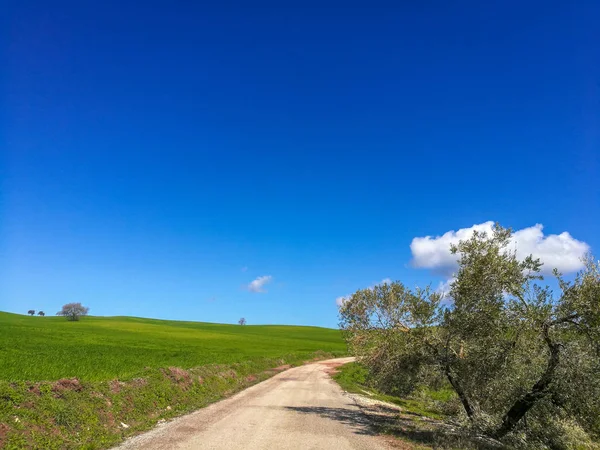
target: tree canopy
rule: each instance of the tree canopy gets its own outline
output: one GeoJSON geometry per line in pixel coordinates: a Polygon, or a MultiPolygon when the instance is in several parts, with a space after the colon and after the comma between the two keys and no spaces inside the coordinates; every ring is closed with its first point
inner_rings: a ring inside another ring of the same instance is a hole
{"type": "Polygon", "coordinates": [[[68,303],[62,307],[61,311],[57,312],[57,315],[64,316],[71,321],[78,321],[81,316],[87,315],[89,311],[89,307],[85,307],[80,303],[68,303]]]}
{"type": "Polygon", "coordinates": [[[496,224],[492,236],[477,232],[451,249],[458,261],[458,269],[447,296],[430,288],[411,290],[398,281],[357,291],[340,308],[341,326],[351,349],[368,368],[379,386],[391,392],[406,393],[431,379],[432,372],[442,376],[460,399],[465,416],[472,426],[498,439],[517,434],[543,441],[560,436],[566,423],[571,423],[593,435],[600,436],[600,285],[600,264],[590,256],[584,261],[585,267],[569,282],[556,272],[557,292],[542,283],[539,261],[530,256],[521,261],[509,247],[511,231],[496,224]],[[523,417],[528,417],[528,428],[523,425],[523,417]]]}

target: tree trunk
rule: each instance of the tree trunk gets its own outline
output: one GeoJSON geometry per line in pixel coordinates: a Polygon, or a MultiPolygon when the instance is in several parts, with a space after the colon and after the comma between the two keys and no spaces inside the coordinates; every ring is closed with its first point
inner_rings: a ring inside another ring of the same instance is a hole
{"type": "Polygon", "coordinates": [[[543,328],[544,338],[550,350],[550,357],[546,369],[540,378],[528,393],[515,402],[504,417],[501,425],[493,435],[496,439],[500,439],[512,431],[529,410],[541,399],[548,395],[550,386],[553,380],[555,371],[559,363],[560,351],[560,345],[551,341],[549,334],[549,324],[545,324],[543,328]]]}
{"type": "MultiPolygon", "coordinates": [[[[458,396],[469,419],[472,421],[475,414],[474,410],[468,398],[459,381],[453,376],[447,356],[443,358],[441,357],[440,353],[436,347],[432,345],[426,340],[425,343],[433,352],[438,360],[438,362],[452,387],[458,396]]],[[[450,342],[450,336],[446,342],[446,355],[447,355],[450,342]]]]}
{"type": "Polygon", "coordinates": [[[455,378],[452,373],[448,364],[444,369],[448,380],[457,394],[462,404],[469,419],[473,421],[474,415],[474,411],[469,401],[467,396],[459,382],[455,378]]]}

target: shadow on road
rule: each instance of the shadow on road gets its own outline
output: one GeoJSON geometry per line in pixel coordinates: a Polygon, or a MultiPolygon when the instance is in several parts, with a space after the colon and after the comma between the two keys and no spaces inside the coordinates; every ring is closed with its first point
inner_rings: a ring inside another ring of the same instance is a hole
{"type": "Polygon", "coordinates": [[[357,410],[341,408],[316,407],[297,407],[287,406],[285,409],[305,414],[313,414],[336,421],[350,426],[354,433],[364,435],[374,436],[382,434],[395,437],[415,444],[425,444],[434,448],[458,448],[468,450],[497,450],[503,447],[482,439],[460,433],[442,422],[420,417],[416,420],[413,415],[399,413],[398,409],[388,408],[382,405],[357,410]]]}
{"type": "Polygon", "coordinates": [[[299,407],[287,406],[285,409],[305,414],[314,414],[324,418],[335,420],[351,427],[356,434],[367,435],[373,436],[378,434],[371,426],[369,419],[365,417],[363,413],[359,410],[354,410],[342,408],[316,407],[299,407]]]}

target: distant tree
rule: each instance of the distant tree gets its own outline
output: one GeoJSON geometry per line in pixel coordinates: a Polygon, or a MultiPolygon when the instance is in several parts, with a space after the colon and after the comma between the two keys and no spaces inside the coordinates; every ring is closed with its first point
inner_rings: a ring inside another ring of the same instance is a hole
{"type": "Polygon", "coordinates": [[[241,325],[246,325],[247,322],[245,318],[240,318],[238,322],[240,326],[241,325]]]}
{"type": "Polygon", "coordinates": [[[45,316],[45,315],[44,311],[39,311],[38,314],[38,316],[45,316]]]}
{"type": "Polygon", "coordinates": [[[88,314],[89,308],[81,305],[81,303],[70,303],[63,306],[61,311],[57,312],[57,315],[61,316],[65,316],[69,321],[78,321],[80,317],[88,314]]]}
{"type": "Polygon", "coordinates": [[[32,316],[35,315],[35,310],[30,310],[29,309],[28,314],[32,316]]]}

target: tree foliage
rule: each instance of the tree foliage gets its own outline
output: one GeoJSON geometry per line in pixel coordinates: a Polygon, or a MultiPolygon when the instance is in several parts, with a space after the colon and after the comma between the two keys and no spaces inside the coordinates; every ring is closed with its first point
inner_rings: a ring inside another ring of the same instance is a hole
{"type": "Polygon", "coordinates": [[[246,325],[247,322],[245,318],[243,318],[243,317],[239,319],[238,324],[244,326],[242,325],[246,325]]]}
{"type": "Polygon", "coordinates": [[[57,315],[66,317],[70,321],[78,321],[81,316],[87,315],[89,311],[89,307],[85,307],[80,303],[68,303],[62,307],[61,311],[57,312],[57,315]]]}
{"type": "Polygon", "coordinates": [[[35,313],[36,311],[32,309],[30,310],[28,310],[28,314],[32,316],[36,314],[35,313]]]}
{"type": "Polygon", "coordinates": [[[556,272],[557,292],[542,284],[541,263],[531,257],[520,261],[509,247],[511,231],[496,224],[492,236],[477,232],[451,249],[458,259],[458,271],[447,298],[429,288],[412,290],[398,282],[358,291],[340,307],[341,325],[350,348],[370,370],[373,379],[386,391],[408,394],[417,384],[431,383],[433,374],[444,378],[456,393],[466,416],[473,426],[499,439],[518,435],[531,438],[533,432],[539,440],[558,438],[543,435],[551,432],[560,435],[561,424],[570,421],[590,434],[600,436],[600,264],[588,256],[583,270],[570,282],[556,272]]]}
{"type": "Polygon", "coordinates": [[[39,311],[38,314],[38,316],[45,316],[45,312],[43,311],[39,311]]]}

